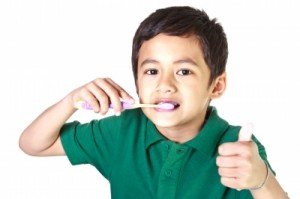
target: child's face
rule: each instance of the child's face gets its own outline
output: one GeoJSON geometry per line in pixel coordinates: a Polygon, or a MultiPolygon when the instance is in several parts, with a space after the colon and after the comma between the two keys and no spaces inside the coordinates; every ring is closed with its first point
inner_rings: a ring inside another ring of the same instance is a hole
{"type": "Polygon", "coordinates": [[[209,101],[212,97],[214,82],[209,86],[210,71],[204,60],[199,44],[195,36],[187,37],[169,36],[164,34],[160,34],[143,43],[140,49],[138,63],[137,86],[138,94],[142,103],[146,103],[157,104],[161,102],[170,102],[176,104],[175,110],[164,110],[149,108],[144,108],[143,111],[145,114],[157,127],[177,129],[193,127],[202,124],[209,101]]]}

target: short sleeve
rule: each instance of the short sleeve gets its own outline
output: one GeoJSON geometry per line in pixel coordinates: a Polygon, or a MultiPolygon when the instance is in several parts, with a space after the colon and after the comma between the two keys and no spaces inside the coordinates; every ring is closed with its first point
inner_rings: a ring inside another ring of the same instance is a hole
{"type": "Polygon", "coordinates": [[[104,177],[108,178],[112,165],[113,159],[115,155],[115,151],[120,125],[120,118],[114,117],[105,118],[101,120],[94,120],[89,123],[82,124],[77,121],[72,122],[64,124],[60,132],[60,137],[63,147],[68,158],[72,165],[86,164],[90,164],[96,167],[99,171],[104,177]]]}
{"type": "Polygon", "coordinates": [[[258,149],[258,151],[261,157],[266,163],[274,175],[276,175],[275,171],[272,168],[267,158],[267,154],[265,148],[253,134],[252,139],[257,145],[258,149]]]}

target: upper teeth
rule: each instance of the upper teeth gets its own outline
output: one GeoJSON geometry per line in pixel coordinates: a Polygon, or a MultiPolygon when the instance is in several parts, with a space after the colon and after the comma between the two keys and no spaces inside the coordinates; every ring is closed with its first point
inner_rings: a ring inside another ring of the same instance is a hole
{"type": "Polygon", "coordinates": [[[161,102],[158,104],[163,104],[167,103],[172,104],[175,106],[179,104],[175,102],[161,102]]]}

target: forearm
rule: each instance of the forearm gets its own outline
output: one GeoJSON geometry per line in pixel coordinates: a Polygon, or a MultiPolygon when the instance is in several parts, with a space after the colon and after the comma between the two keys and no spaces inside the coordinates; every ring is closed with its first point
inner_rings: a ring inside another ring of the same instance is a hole
{"type": "Polygon", "coordinates": [[[102,114],[106,114],[109,108],[109,103],[112,103],[116,113],[122,110],[120,99],[133,101],[133,99],[127,92],[109,78],[98,78],[93,81],[86,84],[74,90],[63,99],[46,110],[31,123],[23,132],[20,138],[19,144],[21,149],[28,154],[38,156],[61,155],[65,154],[62,144],[59,138],[60,129],[68,119],[76,110],[73,105],[79,100],[87,101],[94,111],[102,114]]]}
{"type": "Polygon", "coordinates": [[[20,148],[26,153],[32,155],[37,155],[47,149],[58,139],[60,130],[62,126],[66,121],[76,110],[73,106],[71,100],[67,97],[57,103],[47,109],[32,122],[23,132],[20,138],[20,148]]]}
{"type": "Polygon", "coordinates": [[[251,191],[252,196],[256,199],[288,199],[288,197],[276,179],[274,175],[270,172],[269,176],[264,186],[260,189],[251,191]]]}

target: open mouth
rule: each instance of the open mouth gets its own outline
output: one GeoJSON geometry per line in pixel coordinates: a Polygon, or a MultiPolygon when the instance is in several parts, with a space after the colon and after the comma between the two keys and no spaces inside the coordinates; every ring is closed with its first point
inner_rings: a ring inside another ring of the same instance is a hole
{"type": "Polygon", "coordinates": [[[158,110],[172,111],[173,110],[177,109],[180,105],[179,103],[172,101],[161,101],[157,103],[155,103],[162,106],[163,108],[163,106],[168,107],[172,107],[170,108],[164,108],[166,109],[162,108],[158,108],[158,110]]]}

